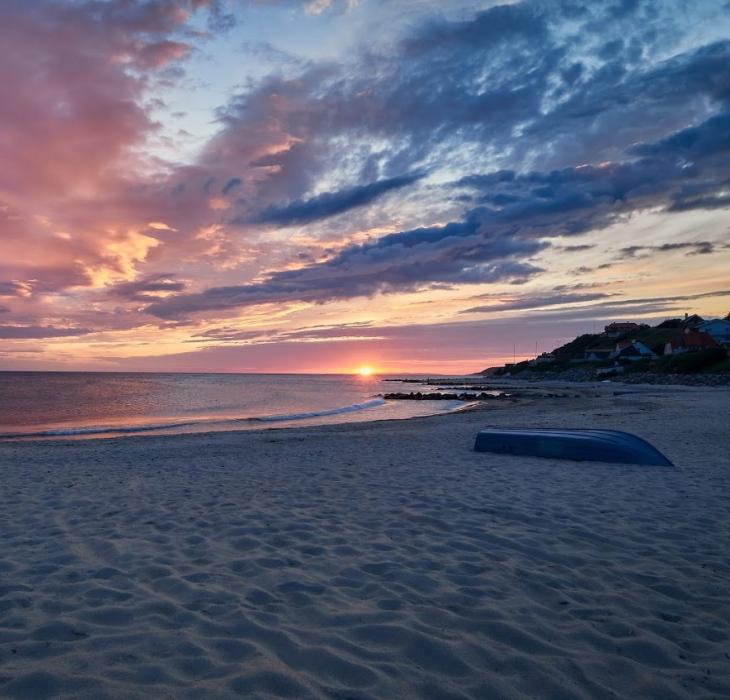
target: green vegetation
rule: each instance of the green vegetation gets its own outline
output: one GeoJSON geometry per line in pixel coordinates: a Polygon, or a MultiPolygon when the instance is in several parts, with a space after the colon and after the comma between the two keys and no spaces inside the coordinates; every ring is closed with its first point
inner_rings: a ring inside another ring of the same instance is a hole
{"type": "Polygon", "coordinates": [[[621,341],[640,341],[656,354],[656,358],[631,361],[619,361],[624,374],[644,373],[671,374],[730,374],[730,361],[727,348],[719,347],[667,356],[663,356],[665,344],[683,331],[681,319],[670,319],[654,327],[643,325],[635,330],[620,337],[612,337],[604,333],[596,334],[584,334],[550,352],[554,359],[533,364],[528,361],[519,362],[513,365],[507,365],[497,370],[494,375],[518,374],[524,371],[549,375],[577,368],[594,372],[599,369],[616,366],[616,359],[590,362],[585,360],[586,351],[593,348],[612,348],[621,341]]]}
{"type": "Polygon", "coordinates": [[[583,358],[585,350],[594,347],[613,347],[615,341],[607,342],[607,336],[604,334],[585,334],[578,337],[566,344],[556,349],[551,354],[555,355],[556,360],[564,362],[577,358],[583,358]]]}
{"type": "Polygon", "coordinates": [[[711,348],[705,350],[661,357],[654,364],[653,371],[661,373],[691,374],[700,372],[707,373],[715,373],[715,366],[727,363],[727,351],[723,348],[711,348]]]}

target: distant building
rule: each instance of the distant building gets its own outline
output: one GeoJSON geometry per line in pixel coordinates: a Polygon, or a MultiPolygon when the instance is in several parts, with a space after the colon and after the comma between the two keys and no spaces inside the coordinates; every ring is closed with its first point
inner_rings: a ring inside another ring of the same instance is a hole
{"type": "Polygon", "coordinates": [[[626,333],[635,331],[640,328],[639,324],[631,322],[613,322],[604,327],[605,334],[613,337],[617,337],[625,334],[626,333]]]}
{"type": "Polygon", "coordinates": [[[616,359],[635,361],[643,359],[650,359],[656,357],[655,353],[643,343],[637,340],[631,341],[620,341],[616,346],[612,356],[616,359]]]}
{"type": "Polygon", "coordinates": [[[686,328],[695,329],[703,323],[705,322],[703,318],[696,314],[689,315],[685,313],[685,317],[682,321],[682,327],[686,328]]]}
{"type": "Polygon", "coordinates": [[[528,363],[532,365],[540,364],[551,363],[555,361],[555,356],[551,353],[543,353],[538,356],[528,363]]]}
{"type": "Polygon", "coordinates": [[[697,327],[698,331],[709,334],[716,342],[722,345],[730,346],[730,320],[720,319],[712,319],[704,322],[697,327]]]}
{"type": "Polygon", "coordinates": [[[699,332],[688,328],[681,334],[676,336],[666,343],[663,354],[668,355],[720,347],[719,343],[710,335],[704,332],[699,332]]]}
{"type": "Polygon", "coordinates": [[[614,348],[609,347],[607,348],[589,348],[584,351],[584,359],[590,361],[603,361],[611,358],[615,350],[614,348]]]}

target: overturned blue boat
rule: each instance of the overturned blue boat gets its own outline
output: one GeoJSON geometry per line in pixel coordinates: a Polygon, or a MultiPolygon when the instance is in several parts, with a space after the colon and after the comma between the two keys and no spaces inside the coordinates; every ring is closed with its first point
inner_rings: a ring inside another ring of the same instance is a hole
{"type": "Polygon", "coordinates": [[[477,435],[474,450],[481,452],[585,461],[595,461],[662,466],[673,466],[669,460],[649,443],[639,437],[622,431],[584,429],[511,429],[496,428],[481,430],[477,435]]]}

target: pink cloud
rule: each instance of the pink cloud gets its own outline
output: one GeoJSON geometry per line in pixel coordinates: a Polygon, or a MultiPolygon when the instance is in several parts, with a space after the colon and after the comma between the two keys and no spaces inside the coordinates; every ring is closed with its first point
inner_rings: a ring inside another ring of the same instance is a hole
{"type": "Polygon", "coordinates": [[[157,69],[165,66],[172,62],[184,59],[191,52],[191,46],[185,43],[167,40],[146,44],[140,47],[137,52],[136,62],[140,67],[148,69],[157,69]]]}
{"type": "Polygon", "coordinates": [[[3,165],[0,174],[0,283],[20,285],[30,296],[89,286],[102,268],[123,276],[159,245],[159,238],[148,235],[147,222],[160,219],[160,207],[152,200],[161,194],[146,187],[144,146],[158,128],[143,101],[156,71],[187,56],[191,46],[176,38],[197,9],[212,4],[199,0],[120,0],[67,3],[50,0],[3,2],[0,40],[4,52],[0,67],[0,153],[3,165]]]}

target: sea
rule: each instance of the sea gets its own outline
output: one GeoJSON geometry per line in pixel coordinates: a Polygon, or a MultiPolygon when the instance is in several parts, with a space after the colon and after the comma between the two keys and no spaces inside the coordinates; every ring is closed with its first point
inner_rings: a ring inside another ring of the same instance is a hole
{"type": "Polygon", "coordinates": [[[457,410],[463,402],[385,400],[382,394],[435,389],[413,382],[392,381],[393,378],[373,376],[268,374],[99,373],[88,372],[0,372],[0,440],[33,440],[57,438],[92,438],[255,429],[409,418],[457,410]]]}

